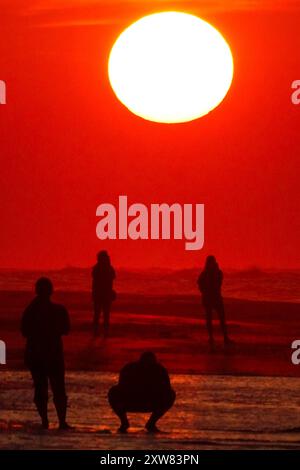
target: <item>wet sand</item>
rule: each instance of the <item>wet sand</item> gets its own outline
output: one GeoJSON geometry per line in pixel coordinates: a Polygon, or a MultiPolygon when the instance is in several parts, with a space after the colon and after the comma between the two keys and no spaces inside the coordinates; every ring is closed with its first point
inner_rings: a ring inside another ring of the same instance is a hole
{"type": "Polygon", "coordinates": [[[24,449],[90,449],[107,450],[138,449],[149,450],[248,449],[300,449],[300,386],[298,378],[279,378],[216,376],[172,375],[171,382],[177,393],[177,399],[173,408],[161,419],[159,426],[163,433],[156,435],[150,435],[143,429],[148,415],[140,414],[129,414],[132,427],[127,435],[117,434],[118,421],[111,411],[106,398],[108,389],[117,379],[116,374],[95,372],[72,372],[67,374],[67,380],[69,400],[68,419],[75,427],[74,431],[64,432],[58,431],[55,412],[51,401],[49,405],[51,427],[49,431],[40,431],[39,420],[32,402],[32,391],[30,378],[28,373],[12,371],[1,373],[0,394],[0,448],[13,450],[24,449]]]}
{"type": "MultiPolygon", "coordinates": [[[[111,330],[108,339],[101,335],[97,338],[93,337],[91,328],[92,310],[90,294],[86,292],[57,292],[54,300],[66,305],[70,313],[72,325],[72,333],[64,339],[67,370],[104,371],[117,372],[127,361],[134,360],[145,350],[152,350],[157,353],[160,360],[172,373],[197,374],[214,374],[288,376],[299,376],[300,366],[294,366],[291,362],[291,344],[294,339],[300,338],[300,304],[281,302],[271,302],[225,299],[226,311],[230,333],[236,344],[230,348],[224,348],[217,321],[215,325],[217,342],[216,352],[212,354],[209,350],[203,312],[199,297],[190,295],[172,296],[119,295],[113,306],[111,330]]],[[[1,366],[0,373],[5,370],[23,368],[23,357],[24,341],[19,332],[21,313],[32,297],[31,292],[1,292],[0,293],[0,338],[7,343],[7,366],[1,366]]]]}

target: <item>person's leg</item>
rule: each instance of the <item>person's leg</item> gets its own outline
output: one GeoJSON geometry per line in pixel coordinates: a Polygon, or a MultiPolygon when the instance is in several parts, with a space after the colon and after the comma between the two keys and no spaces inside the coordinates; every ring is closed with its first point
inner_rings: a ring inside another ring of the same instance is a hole
{"type": "Polygon", "coordinates": [[[66,423],[67,403],[67,397],[65,387],[65,373],[63,361],[52,365],[49,370],[49,378],[51,387],[53,394],[53,400],[56,410],[59,422],[59,429],[68,429],[71,427],[66,423]]]}
{"type": "Polygon", "coordinates": [[[157,421],[173,406],[176,396],[176,392],[172,389],[167,396],[162,399],[159,399],[158,403],[155,405],[151,415],[145,427],[150,432],[159,432],[158,428],[156,426],[157,421]]]}
{"type": "Polygon", "coordinates": [[[104,333],[107,334],[109,329],[110,317],[111,303],[110,299],[109,301],[105,301],[103,304],[103,308],[104,324],[104,333]]]}
{"type": "Polygon", "coordinates": [[[101,311],[101,303],[98,301],[94,301],[94,312],[93,323],[93,327],[94,335],[97,336],[99,331],[99,322],[101,311]]]}
{"type": "Polygon", "coordinates": [[[108,395],[108,400],[111,407],[115,414],[119,417],[121,424],[119,430],[121,432],[126,432],[130,425],[127,416],[126,409],[122,395],[118,386],[114,386],[109,390],[108,395]]]}
{"type": "Polygon", "coordinates": [[[212,348],[214,345],[213,333],[212,314],[212,307],[210,304],[206,303],[204,303],[203,306],[204,306],[206,322],[206,325],[209,338],[209,343],[212,348]]]}
{"type": "Polygon", "coordinates": [[[46,372],[41,366],[37,368],[33,368],[30,370],[32,377],[34,385],[34,402],[36,406],[38,412],[41,418],[43,428],[48,429],[49,425],[48,418],[47,404],[48,406],[48,380],[46,372]]]}
{"type": "Polygon", "coordinates": [[[224,343],[228,344],[229,343],[232,341],[229,339],[226,321],[225,316],[225,311],[224,306],[223,299],[218,299],[216,303],[216,311],[219,317],[221,329],[224,337],[224,343]]]}

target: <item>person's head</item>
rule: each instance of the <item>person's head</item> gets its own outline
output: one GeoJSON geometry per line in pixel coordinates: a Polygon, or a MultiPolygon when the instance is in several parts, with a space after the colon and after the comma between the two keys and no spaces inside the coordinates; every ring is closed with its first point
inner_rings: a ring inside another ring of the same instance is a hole
{"type": "Polygon", "coordinates": [[[35,291],[38,297],[46,298],[50,298],[53,292],[53,285],[50,279],[45,277],[42,277],[38,279],[35,285],[35,291]]]}
{"type": "Polygon", "coordinates": [[[154,353],[150,351],[149,351],[142,353],[139,360],[140,362],[141,363],[146,366],[151,365],[157,363],[157,361],[156,357],[154,353]]]}
{"type": "Polygon", "coordinates": [[[216,256],[210,255],[208,256],[207,256],[205,264],[205,270],[212,271],[216,269],[218,269],[218,264],[215,257],[216,256]]]}
{"type": "Polygon", "coordinates": [[[100,264],[105,265],[109,265],[110,263],[110,259],[108,254],[106,250],[101,250],[97,255],[97,262],[100,264]]]}

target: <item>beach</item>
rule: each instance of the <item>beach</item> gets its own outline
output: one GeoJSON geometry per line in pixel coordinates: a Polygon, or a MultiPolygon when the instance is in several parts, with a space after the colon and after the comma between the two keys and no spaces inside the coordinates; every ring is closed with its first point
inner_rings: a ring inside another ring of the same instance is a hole
{"type": "Polygon", "coordinates": [[[107,389],[118,380],[116,374],[102,372],[71,372],[67,374],[69,402],[68,419],[75,427],[74,431],[64,432],[58,431],[53,403],[49,405],[51,426],[49,431],[40,431],[39,421],[32,402],[32,388],[28,372],[1,372],[0,395],[0,448],[13,450],[28,449],[74,449],[121,450],[140,449],[149,450],[266,449],[300,449],[300,389],[299,380],[295,378],[281,378],[183,375],[171,374],[171,382],[178,395],[174,406],[159,422],[161,433],[157,435],[148,435],[144,429],[147,416],[142,414],[129,414],[132,427],[127,435],[117,434],[118,422],[107,402],[107,389]]]}
{"type": "MultiPolygon", "coordinates": [[[[24,367],[23,357],[25,341],[20,332],[20,321],[23,310],[34,296],[30,276],[0,278],[3,288],[0,292],[0,339],[6,342],[7,364],[0,367],[0,449],[96,449],[100,450],[129,449],[298,449],[300,444],[300,392],[299,377],[300,367],[291,363],[291,343],[300,336],[300,305],[296,300],[298,291],[289,292],[290,285],[288,277],[285,283],[277,279],[279,288],[271,291],[275,276],[263,285],[265,290],[260,290],[260,299],[250,295],[255,284],[254,279],[263,275],[246,274],[242,281],[233,274],[233,282],[225,287],[225,294],[236,293],[235,298],[225,296],[224,302],[230,335],[235,343],[229,347],[224,347],[217,318],[215,318],[216,348],[213,354],[209,348],[201,297],[190,288],[190,280],[171,276],[160,276],[161,283],[156,285],[151,276],[140,279],[141,291],[135,291],[136,276],[127,276],[125,283],[119,282],[117,299],[113,304],[109,336],[104,338],[103,331],[95,338],[92,331],[92,304],[89,289],[82,282],[82,274],[71,272],[64,276],[54,272],[56,290],[52,301],[66,305],[71,319],[71,333],[64,338],[67,391],[69,398],[68,420],[76,428],[70,432],[58,432],[52,399],[49,405],[50,431],[40,431],[38,414],[32,401],[33,393],[30,375],[24,367]],[[145,349],[155,352],[160,362],[168,369],[177,397],[175,405],[159,423],[162,433],[156,436],[149,436],[144,429],[147,417],[142,414],[129,415],[132,425],[127,436],[117,434],[118,422],[107,403],[107,391],[118,379],[118,372],[127,362],[136,360],[145,349]]],[[[34,273],[31,280],[39,276],[34,273]]]]}
{"type": "MultiPolygon", "coordinates": [[[[71,334],[64,339],[67,370],[96,370],[116,372],[127,362],[138,358],[142,351],[151,350],[158,354],[159,359],[172,373],[189,374],[216,374],[278,376],[299,376],[300,368],[291,363],[291,343],[300,336],[300,304],[288,302],[252,301],[237,299],[225,299],[225,305],[230,334],[236,343],[232,347],[224,348],[217,319],[215,323],[216,339],[216,351],[212,354],[209,349],[203,309],[198,295],[185,295],[159,296],[120,294],[113,306],[110,333],[107,339],[102,335],[94,339],[92,332],[92,306],[90,292],[66,292],[58,291],[52,300],[65,304],[70,314],[72,327],[71,334]]],[[[7,364],[0,369],[23,369],[23,354],[25,342],[20,333],[20,322],[22,311],[32,298],[32,292],[1,291],[0,296],[1,339],[5,341],[7,348],[7,364]]]]}

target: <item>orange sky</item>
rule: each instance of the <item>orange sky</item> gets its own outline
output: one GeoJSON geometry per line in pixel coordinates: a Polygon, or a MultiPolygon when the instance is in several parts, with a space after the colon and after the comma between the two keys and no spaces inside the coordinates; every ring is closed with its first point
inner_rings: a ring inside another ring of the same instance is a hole
{"type": "Polygon", "coordinates": [[[300,267],[298,244],[299,236],[299,182],[300,106],[291,105],[291,82],[300,78],[300,11],[295,2],[207,1],[165,2],[143,1],[53,1],[29,1],[1,2],[0,79],[7,82],[7,105],[0,107],[1,208],[0,267],[58,267],[68,264],[85,266],[93,263],[95,251],[103,247],[110,250],[115,265],[131,267],[166,266],[176,267],[194,266],[202,262],[207,253],[215,253],[224,267],[300,267]],[[117,101],[109,85],[107,75],[107,59],[112,44],[121,31],[141,15],[164,9],[181,10],[197,14],[217,26],[230,44],[235,62],[235,74],[232,87],[221,106],[205,117],[190,123],[175,125],[151,123],[133,115],[117,101]],[[112,241],[102,246],[95,234],[97,204],[116,201],[119,194],[127,194],[131,202],[205,203],[206,207],[205,249],[199,252],[186,252],[182,241],[112,241]]]}

